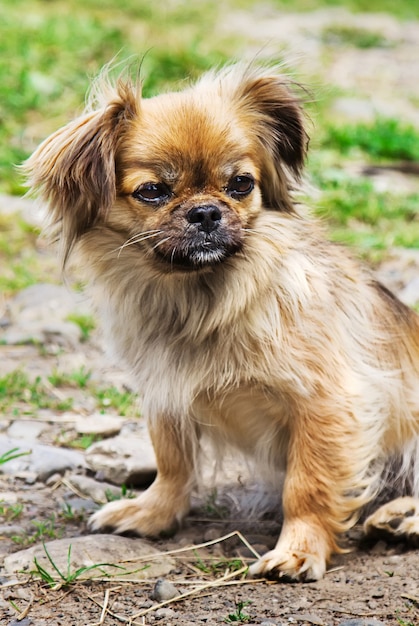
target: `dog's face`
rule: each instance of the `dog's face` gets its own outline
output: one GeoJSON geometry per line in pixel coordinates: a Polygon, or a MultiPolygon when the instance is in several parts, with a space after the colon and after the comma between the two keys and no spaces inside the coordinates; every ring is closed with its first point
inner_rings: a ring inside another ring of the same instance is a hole
{"type": "Polygon", "coordinates": [[[232,112],[223,110],[223,101],[213,102],[198,101],[189,93],[143,101],[140,116],[133,120],[127,140],[123,142],[117,156],[117,199],[114,209],[109,215],[110,222],[124,226],[131,237],[147,247],[152,255],[176,268],[198,268],[217,263],[241,249],[244,231],[262,206],[260,186],[261,172],[253,142],[239,125],[232,112]]]}
{"type": "Polygon", "coordinates": [[[305,155],[306,139],[299,105],[280,77],[263,70],[231,68],[216,75],[207,75],[197,85],[182,92],[162,95],[149,99],[141,99],[132,86],[120,84],[106,96],[105,103],[99,110],[86,114],[48,139],[28,162],[33,184],[39,187],[50,204],[54,219],[61,224],[61,234],[68,249],[91,228],[106,227],[122,235],[126,246],[137,246],[150,262],[182,271],[197,270],[219,263],[242,249],[246,233],[250,231],[254,218],[263,208],[293,212],[290,193],[292,178],[299,175],[305,155]]]}

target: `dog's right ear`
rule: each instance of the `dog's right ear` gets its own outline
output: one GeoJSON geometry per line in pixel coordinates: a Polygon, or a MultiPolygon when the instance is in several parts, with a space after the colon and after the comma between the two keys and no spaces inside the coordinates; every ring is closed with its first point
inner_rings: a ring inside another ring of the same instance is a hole
{"type": "Polygon", "coordinates": [[[78,238],[97,223],[98,219],[106,214],[115,199],[116,191],[115,156],[118,145],[127,123],[139,113],[139,98],[135,88],[131,84],[119,82],[115,88],[106,83],[104,90],[107,103],[98,110],[86,113],[65,126],[46,139],[23,165],[22,169],[27,174],[29,186],[48,204],[52,221],[57,227],[57,231],[63,247],[64,261],[78,238]]]}

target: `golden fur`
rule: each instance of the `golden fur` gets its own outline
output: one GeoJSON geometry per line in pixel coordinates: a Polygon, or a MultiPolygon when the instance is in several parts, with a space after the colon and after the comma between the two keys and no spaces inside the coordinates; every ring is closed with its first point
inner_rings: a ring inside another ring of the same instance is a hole
{"type": "Polygon", "coordinates": [[[338,549],[337,536],[355,522],[360,508],[378,493],[388,459],[401,455],[403,471],[417,496],[419,473],[415,464],[419,426],[419,318],[398,301],[339,246],[327,241],[320,227],[297,204],[294,197],[308,146],[300,104],[276,69],[236,66],[205,75],[197,84],[183,91],[143,99],[137,86],[121,80],[114,86],[102,79],[94,102],[84,114],[48,138],[26,163],[31,184],[48,204],[65,260],[70,253],[84,269],[108,339],[116,356],[132,373],[143,403],[157,457],[158,475],[151,487],[136,499],[110,503],[92,517],[92,528],[112,527],[117,533],[129,530],[153,536],[175,525],[188,511],[190,492],[194,485],[201,435],[210,436],[218,444],[229,444],[255,459],[271,477],[286,469],[283,493],[284,524],[276,547],[252,567],[253,574],[316,580],[324,574],[328,558],[338,549]]]}

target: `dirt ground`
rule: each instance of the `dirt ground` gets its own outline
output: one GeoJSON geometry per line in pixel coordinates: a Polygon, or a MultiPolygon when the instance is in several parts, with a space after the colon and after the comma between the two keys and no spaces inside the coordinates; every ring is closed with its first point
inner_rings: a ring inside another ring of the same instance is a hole
{"type": "MultiPolygon", "coordinates": [[[[338,626],[396,625],[411,626],[419,624],[419,552],[407,549],[403,544],[391,545],[382,541],[368,545],[363,542],[361,528],[355,528],[346,536],[346,544],[352,551],[336,558],[323,580],[314,583],[296,584],[249,580],[233,571],[250,560],[251,554],[238,535],[210,546],[175,555],[175,567],[166,578],[183,594],[198,590],[189,597],[160,606],[151,596],[156,581],[134,582],[116,579],[106,582],[93,581],[76,582],[52,590],[45,582],[26,576],[1,578],[5,586],[1,589],[3,624],[86,626],[97,624],[149,624],[160,623],[166,626],[189,626],[199,624],[245,623],[249,624],[282,625],[288,624],[338,626]],[[239,564],[233,559],[243,559],[239,564]]],[[[239,530],[256,550],[261,546],[272,548],[280,525],[275,520],[221,519],[200,508],[188,517],[183,528],[173,538],[152,542],[159,550],[166,551],[210,541],[239,530]]],[[[15,490],[20,502],[25,504],[23,518],[19,518],[19,526],[29,530],[33,519],[52,519],[61,509],[66,496],[66,487],[62,485],[55,489],[41,484],[30,486],[2,479],[0,487],[15,490]]],[[[55,524],[61,536],[75,536],[88,533],[84,519],[55,524]]],[[[2,538],[1,542],[8,552],[22,549],[11,540],[2,538]]]]}
{"type": "MultiPolygon", "coordinates": [[[[215,544],[175,556],[175,568],[166,578],[183,594],[193,591],[190,595],[160,606],[151,596],[156,581],[136,582],[124,580],[74,582],[54,589],[42,581],[24,575],[18,580],[3,575],[1,565],[3,557],[22,548],[9,533],[0,538],[0,624],[7,626],[47,625],[80,626],[159,623],[165,626],[188,626],[203,624],[243,623],[276,626],[288,624],[327,626],[415,626],[419,624],[419,551],[381,540],[368,545],[363,539],[360,527],[355,527],[344,539],[351,551],[336,558],[323,580],[314,583],[292,584],[250,580],[233,572],[239,565],[234,559],[251,560],[251,554],[238,535],[215,544]]],[[[386,89],[397,94],[398,102],[393,101],[394,107],[401,106],[407,117],[414,120],[417,112],[406,107],[402,87],[405,81],[410,92],[417,90],[417,58],[411,55],[414,45],[418,54],[419,40],[409,26],[405,47],[396,45],[374,56],[368,52],[368,60],[360,62],[361,51],[353,51],[344,58],[342,51],[332,60],[328,59],[329,79],[345,87],[356,82],[359,72],[368,98],[368,87],[378,96],[381,88],[379,67],[385,67],[386,89]],[[397,74],[398,87],[395,91],[391,78],[397,74]],[[416,71],[410,70],[414,61],[416,71]]],[[[280,520],[250,518],[244,514],[233,519],[227,514],[199,507],[191,513],[178,535],[153,543],[162,551],[203,543],[236,531],[240,532],[255,549],[273,547],[280,528],[280,520]]],[[[0,474],[0,492],[12,492],[24,506],[18,521],[19,529],[33,529],[32,520],[49,520],[57,516],[66,500],[68,488],[63,484],[32,484],[0,474]]],[[[16,346],[13,357],[18,362],[25,350],[25,359],[33,369],[45,370],[54,362],[55,356],[41,355],[34,346],[16,346]]],[[[60,537],[73,537],[89,533],[84,512],[79,519],[59,519],[60,537]]],[[[262,25],[273,27],[269,14],[260,23],[260,38],[251,42],[257,49],[271,35],[262,25]]],[[[294,44],[302,58],[311,39],[303,31],[299,41],[293,30],[294,44]]],[[[308,62],[318,67],[326,58],[307,49],[308,62]]],[[[383,20],[388,32],[398,41],[401,34],[394,23],[383,20]]],[[[55,441],[57,425],[51,422],[50,440],[55,441]]],[[[88,351],[93,349],[87,341],[82,349],[88,351]]],[[[258,31],[253,20],[253,32],[258,31]]]]}

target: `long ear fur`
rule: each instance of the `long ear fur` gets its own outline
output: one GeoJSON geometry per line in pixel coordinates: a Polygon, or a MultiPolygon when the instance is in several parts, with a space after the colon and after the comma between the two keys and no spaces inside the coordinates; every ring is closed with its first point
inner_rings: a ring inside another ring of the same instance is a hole
{"type": "Polygon", "coordinates": [[[119,83],[114,88],[102,78],[102,88],[96,88],[107,102],[98,110],[85,113],[56,132],[44,141],[22,167],[28,177],[28,183],[49,206],[51,219],[57,236],[62,244],[64,263],[77,239],[97,222],[99,218],[104,216],[114,200],[116,192],[115,153],[126,122],[138,114],[139,102],[135,88],[129,83],[119,83]]]}
{"type": "MultiPolygon", "coordinates": [[[[300,99],[289,89],[289,81],[276,69],[237,64],[225,69],[209,78],[218,83],[219,92],[225,96],[229,92],[234,105],[259,141],[263,168],[262,188],[266,207],[279,210],[293,212],[294,208],[289,192],[295,182],[299,182],[304,164],[309,139],[304,127],[304,118],[300,99]]],[[[205,76],[203,80],[204,86],[206,82],[205,76]]]]}

